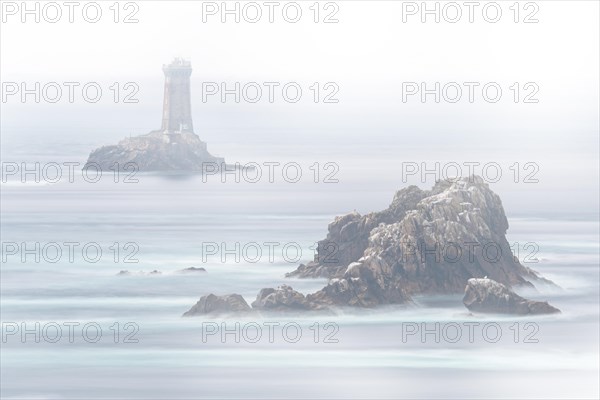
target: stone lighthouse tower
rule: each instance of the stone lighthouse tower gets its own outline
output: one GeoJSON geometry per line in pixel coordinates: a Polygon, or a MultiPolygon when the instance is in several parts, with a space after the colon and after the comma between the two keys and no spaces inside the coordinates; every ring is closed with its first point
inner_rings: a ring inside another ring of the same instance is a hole
{"type": "Polygon", "coordinates": [[[175,58],[170,65],[163,65],[163,71],[165,75],[164,97],[163,106],[162,125],[161,129],[164,134],[174,134],[186,132],[193,133],[193,126],[191,114],[190,85],[190,78],[192,70],[190,62],[180,58],[175,58]]]}
{"type": "Polygon", "coordinates": [[[170,65],[162,65],[165,77],[162,123],[160,130],[154,130],[146,134],[125,138],[115,145],[104,146],[93,151],[88,158],[86,165],[93,163],[103,169],[108,170],[113,168],[116,162],[122,171],[128,171],[128,167],[133,163],[141,171],[205,171],[206,163],[211,163],[218,171],[225,162],[223,158],[214,156],[208,152],[206,143],[201,140],[193,131],[191,112],[190,89],[190,78],[192,70],[190,62],[177,57],[170,65]]]}

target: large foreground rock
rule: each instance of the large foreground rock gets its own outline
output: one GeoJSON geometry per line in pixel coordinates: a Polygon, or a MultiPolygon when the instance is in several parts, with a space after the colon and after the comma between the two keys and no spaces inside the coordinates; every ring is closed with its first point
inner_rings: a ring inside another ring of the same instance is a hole
{"type": "Polygon", "coordinates": [[[219,296],[212,294],[206,296],[202,296],[198,302],[189,310],[182,315],[185,316],[192,316],[212,314],[222,314],[246,312],[251,310],[250,307],[240,294],[234,294],[219,296]]]}
{"type": "Polygon", "coordinates": [[[213,156],[208,152],[206,143],[200,140],[198,136],[191,132],[184,132],[173,134],[166,134],[160,131],[154,131],[147,134],[124,139],[116,145],[105,146],[95,150],[91,153],[86,164],[105,171],[109,171],[115,168],[115,163],[118,163],[119,168],[128,171],[202,171],[203,163],[211,163],[210,170],[214,167],[219,168],[225,161],[221,158],[213,156]]]}
{"type": "MultiPolygon", "coordinates": [[[[331,280],[321,290],[305,296],[287,286],[263,289],[253,304],[254,308],[278,310],[311,310],[339,306],[372,307],[385,304],[402,304],[410,301],[414,294],[462,294],[469,279],[487,277],[509,288],[516,286],[534,286],[535,282],[551,283],[520,263],[513,255],[506,237],[508,222],[500,199],[480,177],[472,176],[452,181],[439,181],[427,192],[413,185],[397,192],[391,204],[386,210],[362,216],[355,212],[337,218],[330,224],[327,238],[319,243],[317,255],[314,261],[300,267],[287,276],[294,277],[327,277],[331,280]]],[[[550,310],[534,302],[527,307],[528,313],[550,310]]]]}
{"type": "Polygon", "coordinates": [[[468,281],[465,291],[463,302],[470,311],[488,313],[517,314],[521,315],[534,314],[547,314],[558,313],[561,311],[545,302],[528,300],[518,295],[503,285],[490,279],[477,279],[473,278],[468,281]]]}
{"type": "Polygon", "coordinates": [[[535,281],[549,282],[530,269],[523,266],[513,255],[506,237],[508,223],[500,199],[480,177],[472,176],[453,181],[440,181],[428,192],[412,186],[398,192],[387,210],[362,216],[356,212],[337,218],[330,224],[327,238],[319,244],[318,254],[314,262],[302,266],[288,276],[304,277],[325,276],[332,278],[327,286],[315,293],[306,296],[310,302],[326,305],[345,305],[365,307],[406,302],[415,294],[437,294],[462,293],[469,279],[488,277],[509,287],[516,285],[532,286],[535,281]]]}

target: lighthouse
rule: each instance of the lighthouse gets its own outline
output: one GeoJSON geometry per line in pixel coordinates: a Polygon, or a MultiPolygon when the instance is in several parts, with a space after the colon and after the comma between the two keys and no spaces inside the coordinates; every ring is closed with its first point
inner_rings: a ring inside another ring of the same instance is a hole
{"type": "Polygon", "coordinates": [[[190,78],[192,70],[190,61],[185,60],[181,58],[175,58],[169,65],[163,65],[163,70],[165,77],[162,123],[161,129],[164,134],[168,135],[184,133],[193,133],[193,126],[191,112],[190,85],[190,78]]]}
{"type": "Polygon", "coordinates": [[[88,158],[86,165],[93,163],[104,171],[115,167],[115,162],[123,172],[133,163],[139,171],[205,171],[205,163],[213,163],[217,170],[226,163],[223,158],[211,155],[207,149],[207,145],[194,133],[191,114],[190,88],[191,64],[187,59],[175,58],[170,64],[162,66],[165,77],[162,122],[161,129],[154,130],[146,134],[127,138],[114,145],[104,146],[93,151],[88,158]]]}

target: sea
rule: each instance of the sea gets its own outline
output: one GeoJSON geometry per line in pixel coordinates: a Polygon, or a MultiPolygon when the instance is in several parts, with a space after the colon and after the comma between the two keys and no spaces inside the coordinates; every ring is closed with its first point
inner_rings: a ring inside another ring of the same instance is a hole
{"type": "MultiPolygon", "coordinates": [[[[363,310],[348,309],[304,314],[182,317],[203,295],[239,293],[250,305],[261,289],[286,284],[305,294],[321,289],[328,280],[285,278],[284,274],[313,259],[316,242],[326,237],[327,225],[336,217],[355,210],[362,213],[385,209],[396,191],[407,185],[394,165],[397,155],[391,151],[360,166],[353,157],[335,159],[330,153],[286,155],[274,148],[263,151],[270,156],[240,157],[241,164],[258,163],[261,178],[236,172],[222,175],[103,172],[101,177],[82,169],[90,144],[52,153],[15,153],[14,162],[5,153],[1,191],[2,266],[1,271],[1,396],[5,399],[117,399],[422,398],[599,398],[599,226],[597,213],[554,207],[554,213],[532,207],[520,208],[519,188],[497,189],[505,204],[510,226],[507,237],[521,261],[557,285],[518,292],[528,298],[547,301],[563,312],[545,316],[472,315],[462,304],[462,295],[415,297],[410,304],[363,310]],[[189,267],[204,268],[206,272],[180,272],[189,267]],[[74,162],[71,177],[64,162],[74,162]],[[378,173],[373,166],[388,162],[378,173]]],[[[237,147],[224,145],[220,153],[246,154],[237,147]]]]}

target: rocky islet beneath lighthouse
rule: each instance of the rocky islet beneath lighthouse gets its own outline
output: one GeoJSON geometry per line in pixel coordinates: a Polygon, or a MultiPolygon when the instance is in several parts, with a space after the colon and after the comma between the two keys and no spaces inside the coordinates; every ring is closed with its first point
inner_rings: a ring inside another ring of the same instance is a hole
{"type": "Polygon", "coordinates": [[[191,113],[190,84],[190,78],[192,70],[190,62],[177,57],[171,64],[163,66],[165,81],[162,122],[161,129],[153,131],[147,134],[123,139],[118,144],[104,146],[93,151],[88,158],[86,165],[105,170],[113,170],[117,168],[130,171],[134,169],[140,171],[202,171],[208,168],[214,170],[224,164],[224,159],[210,154],[207,149],[207,145],[194,133],[191,113]]]}

